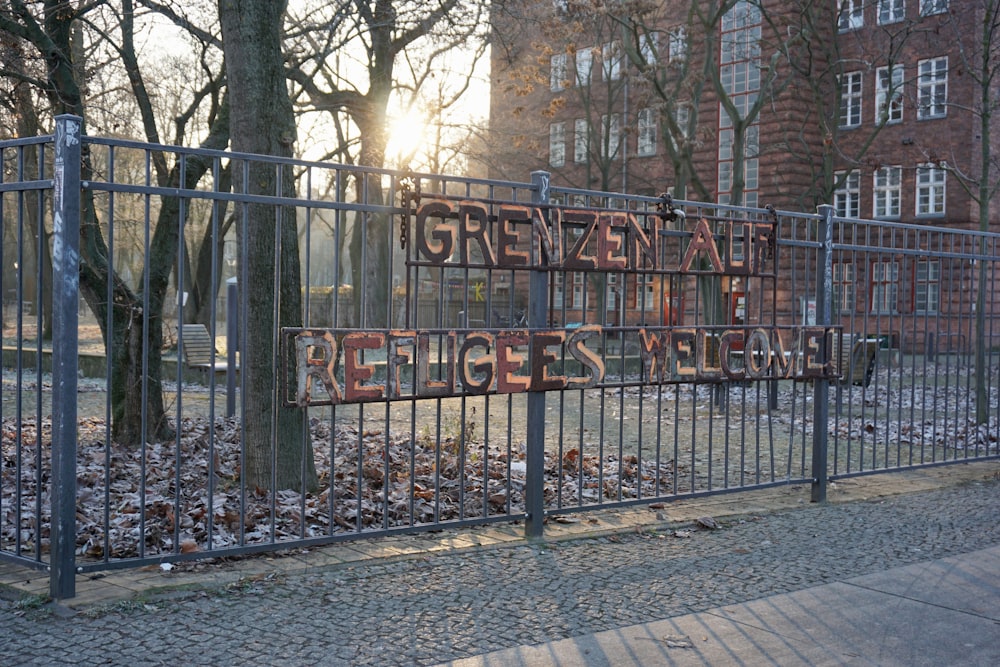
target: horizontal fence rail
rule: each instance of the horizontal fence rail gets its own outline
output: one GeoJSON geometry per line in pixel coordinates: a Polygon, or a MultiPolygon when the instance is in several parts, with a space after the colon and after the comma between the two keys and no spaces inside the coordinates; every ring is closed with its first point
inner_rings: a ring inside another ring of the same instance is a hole
{"type": "Polygon", "coordinates": [[[74,573],[248,553],[452,526],[522,521],[527,535],[541,535],[545,519],[577,512],[792,483],[810,484],[821,501],[828,479],[997,456],[1000,436],[1000,250],[996,234],[836,218],[828,207],[809,215],[557,187],[545,172],[521,183],[394,171],[78,136],[79,120],[64,116],[53,137],[0,142],[4,312],[0,557],[50,571],[53,597],[73,597],[74,573]]]}

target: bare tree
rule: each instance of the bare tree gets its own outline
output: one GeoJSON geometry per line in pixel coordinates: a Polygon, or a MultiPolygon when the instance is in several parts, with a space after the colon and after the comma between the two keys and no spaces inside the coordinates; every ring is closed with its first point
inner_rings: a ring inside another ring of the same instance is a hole
{"type": "MultiPolygon", "coordinates": [[[[389,104],[402,86],[409,85],[412,94],[428,79],[440,57],[471,42],[483,29],[488,5],[480,0],[444,0],[430,5],[418,0],[341,0],[310,9],[310,17],[298,17],[290,22],[287,74],[302,90],[294,94],[304,107],[331,115],[342,129],[344,115],[357,130],[357,164],[379,167],[385,166],[389,104]],[[414,67],[409,81],[401,81],[397,69],[401,55],[420,46],[426,49],[418,73],[414,67]],[[359,55],[349,60],[347,54],[359,55]]],[[[391,270],[388,253],[391,233],[389,216],[362,214],[353,226],[350,244],[352,282],[358,292],[364,286],[365,294],[355,293],[355,322],[375,326],[387,324],[391,270]]],[[[377,206],[385,200],[381,182],[373,177],[356,181],[358,199],[377,206]]]]}

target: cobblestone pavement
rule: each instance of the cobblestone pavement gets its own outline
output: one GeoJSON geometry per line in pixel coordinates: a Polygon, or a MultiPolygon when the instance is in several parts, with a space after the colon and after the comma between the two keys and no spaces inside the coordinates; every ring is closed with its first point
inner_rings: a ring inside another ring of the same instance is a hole
{"type": "Polygon", "coordinates": [[[360,665],[431,664],[508,647],[584,634],[694,612],[1000,544],[1000,481],[987,479],[958,486],[862,502],[822,505],[803,504],[793,509],[724,519],[719,530],[646,531],[549,543],[521,543],[327,567],[299,573],[248,578],[220,588],[159,593],[63,617],[56,608],[0,600],[0,664],[9,665],[113,664],[118,665],[360,665]]]}

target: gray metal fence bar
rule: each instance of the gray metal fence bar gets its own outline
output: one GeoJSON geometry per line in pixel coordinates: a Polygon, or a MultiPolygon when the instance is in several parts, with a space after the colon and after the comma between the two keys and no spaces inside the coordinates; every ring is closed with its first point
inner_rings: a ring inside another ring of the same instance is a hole
{"type": "MultiPolygon", "coordinates": [[[[827,427],[829,412],[828,400],[829,396],[829,380],[824,377],[814,379],[813,416],[812,473],[811,501],[816,502],[825,502],[827,493],[828,477],[828,431],[827,427]]],[[[823,204],[819,209],[820,217],[817,227],[817,239],[819,243],[816,265],[816,325],[828,328],[832,321],[832,305],[831,301],[833,274],[832,264],[833,252],[833,206],[823,204]]],[[[833,340],[826,339],[826,359],[832,364],[833,340]]]]}
{"type": "Polygon", "coordinates": [[[77,421],[77,395],[79,303],[79,247],[81,200],[81,136],[82,118],[62,114],[56,118],[56,128],[53,205],[54,213],[53,274],[52,435],[52,460],[50,594],[55,600],[75,597],[77,421]]]}
{"type": "MultiPolygon", "coordinates": [[[[545,392],[529,392],[527,399],[526,470],[525,508],[527,516],[525,531],[527,537],[541,537],[543,533],[544,517],[545,392]]],[[[531,270],[529,280],[528,326],[532,329],[544,327],[547,319],[548,272],[540,270],[531,270]]],[[[532,204],[544,204],[549,202],[550,173],[542,171],[532,172],[532,204]]],[[[538,264],[540,248],[535,248],[532,259],[538,264]]],[[[529,347],[529,357],[533,358],[533,352],[529,347]]]]}

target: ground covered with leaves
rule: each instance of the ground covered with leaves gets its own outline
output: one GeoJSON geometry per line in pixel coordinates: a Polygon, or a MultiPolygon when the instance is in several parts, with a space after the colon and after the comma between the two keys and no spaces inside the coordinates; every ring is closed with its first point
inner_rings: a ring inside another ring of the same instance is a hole
{"type": "MultiPolygon", "coordinates": [[[[446,439],[439,445],[427,438],[414,439],[317,420],[311,421],[311,437],[320,484],[316,492],[304,493],[247,488],[240,482],[241,430],[236,419],[184,419],[174,440],[135,449],[110,444],[103,418],[81,419],[77,475],[78,556],[87,559],[119,558],[194,552],[352,532],[502,516],[521,517],[524,513],[525,447],[496,448],[446,439]]],[[[3,459],[0,512],[3,549],[30,553],[49,550],[49,514],[50,423],[41,422],[42,449],[37,448],[39,430],[35,421],[7,418],[2,421],[3,459]]],[[[545,491],[547,504],[587,502],[657,496],[672,487],[674,468],[673,461],[644,461],[635,455],[595,457],[572,450],[545,454],[545,491]]]]}

